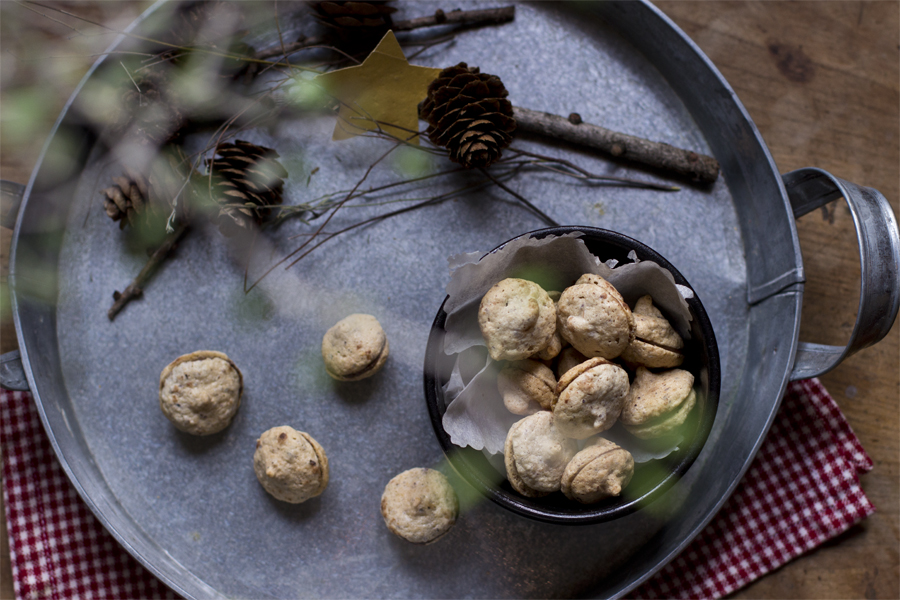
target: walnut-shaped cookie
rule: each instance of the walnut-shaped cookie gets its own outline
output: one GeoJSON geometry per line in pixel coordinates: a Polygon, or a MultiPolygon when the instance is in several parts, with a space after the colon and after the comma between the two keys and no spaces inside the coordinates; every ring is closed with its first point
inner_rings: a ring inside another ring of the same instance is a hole
{"type": "Polygon", "coordinates": [[[552,370],[542,363],[535,360],[527,359],[507,363],[500,371],[497,378],[497,386],[506,407],[510,412],[520,415],[529,415],[541,410],[550,410],[552,404],[556,397],[556,378],[552,370]]]}
{"type": "Polygon", "coordinates": [[[366,314],[352,314],[339,321],[324,333],[321,350],[327,373],[333,378],[340,381],[356,381],[370,377],[380,370],[384,365],[390,352],[388,340],[382,326],[374,316],[366,314]]]}
{"type": "Polygon", "coordinates": [[[289,426],[278,426],[265,431],[257,441],[253,458],[254,470],[258,480],[265,490],[278,500],[295,504],[304,502],[321,494],[329,483],[329,469],[328,460],[324,450],[309,434],[296,430],[289,426]]]}
{"type": "Polygon", "coordinates": [[[539,411],[515,423],[508,432],[504,448],[504,460],[509,482],[516,491],[527,497],[540,497],[560,489],[562,475],[567,465],[577,451],[577,442],[561,434],[555,426],[552,414],[548,411],[539,411]]]}
{"type": "Polygon", "coordinates": [[[215,351],[198,351],[179,357],[164,368],[160,375],[159,392],[159,404],[163,413],[177,429],[195,435],[210,435],[223,430],[230,424],[240,406],[243,389],[242,373],[226,354],[215,351]]]}
{"type": "Polygon", "coordinates": [[[684,345],[683,340],[663,315],[653,304],[651,296],[647,295],[640,298],[635,305],[633,312],[635,328],[635,338],[621,354],[621,359],[629,363],[645,366],[651,368],[670,368],[680,366],[685,358],[682,351],[684,345]]]}
{"type": "MultiPolygon", "coordinates": [[[[569,344],[562,338],[557,327],[554,332],[546,347],[537,352],[533,357],[540,360],[549,362],[558,356],[564,347],[569,344]]],[[[559,291],[549,291],[548,294],[556,307],[561,294],[559,291]]]]}
{"type": "Polygon", "coordinates": [[[644,367],[639,367],[619,419],[628,431],[642,440],[664,436],[681,426],[696,403],[697,396],[693,387],[694,377],[690,372],[679,369],[672,369],[657,374],[644,367]]]}
{"type": "Polygon", "coordinates": [[[557,386],[558,396],[552,410],[557,427],[562,434],[575,439],[586,439],[611,427],[619,416],[629,391],[629,382],[628,375],[622,367],[602,358],[593,358],[567,371],[560,379],[557,386]]]}
{"type": "Polygon", "coordinates": [[[585,274],[578,279],[576,284],[564,289],[557,305],[558,313],[558,328],[561,336],[586,357],[599,357],[610,359],[618,357],[634,338],[634,320],[631,310],[614,286],[597,274],[585,274]]]}
{"type": "Polygon", "coordinates": [[[390,480],[384,490],[381,500],[381,512],[386,525],[391,532],[403,539],[415,544],[427,544],[435,541],[444,536],[455,524],[459,511],[459,503],[456,493],[445,475],[437,470],[419,467],[404,471],[390,480]]]}
{"type": "Polygon", "coordinates": [[[565,346],[556,359],[556,374],[558,380],[567,372],[576,366],[585,362],[590,359],[571,346],[565,346]]]}
{"type": "Polygon", "coordinates": [[[556,328],[556,306],[546,291],[537,284],[527,280],[515,278],[507,278],[494,285],[481,300],[478,313],[478,322],[490,356],[494,360],[520,360],[530,357],[546,347],[550,342],[556,328]]]}
{"type": "Polygon", "coordinates": [[[634,472],[634,460],[631,453],[610,441],[603,438],[598,437],[586,444],[584,448],[576,454],[566,467],[561,480],[561,490],[566,497],[585,504],[591,504],[609,497],[619,496],[631,480],[634,472]]]}

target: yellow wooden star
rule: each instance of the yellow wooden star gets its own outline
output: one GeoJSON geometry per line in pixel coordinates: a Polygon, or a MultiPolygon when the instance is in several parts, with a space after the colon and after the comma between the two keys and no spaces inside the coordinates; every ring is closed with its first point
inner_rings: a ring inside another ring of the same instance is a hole
{"type": "Polygon", "coordinates": [[[437,77],[441,69],[417,66],[409,64],[392,31],[388,32],[361,65],[342,69],[317,76],[315,80],[330,94],[341,101],[337,122],[333,135],[333,140],[345,139],[379,128],[393,136],[417,144],[419,138],[413,134],[418,128],[418,104],[426,97],[428,85],[437,77]]]}

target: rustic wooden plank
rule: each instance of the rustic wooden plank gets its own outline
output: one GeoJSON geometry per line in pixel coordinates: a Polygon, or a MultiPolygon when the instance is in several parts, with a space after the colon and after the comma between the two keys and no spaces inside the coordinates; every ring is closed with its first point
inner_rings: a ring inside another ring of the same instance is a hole
{"type": "MultiPolygon", "coordinates": [[[[896,2],[680,2],[659,1],[658,6],[692,37],[725,76],[757,125],[781,173],[807,166],[821,167],[839,177],[880,190],[898,211],[900,64],[898,58],[900,5],[896,2]]],[[[884,342],[859,353],[820,379],[838,402],[875,464],[873,471],[861,477],[862,486],[879,512],[840,538],[796,560],[734,595],[739,598],[797,598],[900,597],[900,497],[898,491],[900,356],[900,329],[896,324],[884,342]]],[[[848,339],[855,319],[859,289],[859,271],[856,238],[849,210],[841,200],[797,221],[807,278],[800,336],[805,341],[842,344],[848,339]]]]}

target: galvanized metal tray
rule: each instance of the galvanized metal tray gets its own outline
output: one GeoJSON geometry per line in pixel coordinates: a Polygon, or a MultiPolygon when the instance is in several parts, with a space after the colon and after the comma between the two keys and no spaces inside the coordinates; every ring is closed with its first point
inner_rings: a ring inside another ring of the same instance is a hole
{"type": "MultiPolygon", "coordinates": [[[[457,480],[465,509],[453,531],[436,545],[412,546],[392,536],[383,525],[378,505],[385,483],[402,470],[418,466],[447,467],[431,427],[422,390],[423,355],[432,320],[445,295],[448,256],[491,249],[504,240],[544,224],[495,187],[383,221],[326,244],[290,270],[277,270],[249,295],[242,292],[243,261],[214,229],[193,231],[144,294],[111,323],[106,316],[112,290],[123,288],[143,261],[120,250],[123,235],[104,218],[98,192],[118,169],[63,115],[46,154],[65,142],[79,166],[76,180],[57,181],[46,161],[38,166],[26,191],[15,229],[10,279],[24,371],[58,456],[84,500],[123,546],[175,590],[188,598],[617,596],[625,594],[675,556],[716,512],[738,482],[766,433],[789,378],[821,373],[848,352],[881,339],[897,313],[897,226],[881,195],[812,170],[790,175],[787,190],[759,134],[725,81],[691,41],[649,3],[519,3],[515,22],[486,30],[472,30],[415,58],[418,64],[442,67],[464,61],[501,75],[516,105],[564,115],[577,110],[586,121],[716,156],[723,176],[709,188],[686,186],[677,193],[587,185],[545,173],[522,174],[513,186],[561,224],[599,226],[639,239],[668,258],[693,285],[710,315],[721,353],[722,387],[718,415],[706,447],[684,478],[660,500],[622,519],[598,525],[566,527],[524,520],[476,497],[457,480]],[[837,195],[846,195],[860,223],[864,268],[876,247],[887,291],[871,301],[865,272],[859,325],[847,350],[804,346],[796,365],[803,271],[793,218],[837,195]],[[159,372],[175,356],[199,349],[223,350],[243,369],[246,397],[235,422],[221,434],[202,439],[180,434],[163,418],[156,403],[159,372]],[[271,499],[256,482],[251,464],[255,438],[267,428],[284,423],[310,433],[324,446],[331,464],[331,481],[324,495],[296,507],[271,499]],[[337,383],[326,377],[319,354],[321,336],[329,326],[350,312],[374,313],[386,329],[393,353],[383,372],[363,382],[337,383]]],[[[378,140],[329,141],[333,119],[292,119],[242,137],[276,148],[288,161],[287,203],[351,185],[383,150],[378,140]]],[[[629,167],[532,139],[515,143],[572,160],[596,172],[654,178],[629,167]]],[[[267,235],[260,260],[284,255],[297,244],[290,237],[308,230],[296,222],[267,235]]],[[[400,165],[387,165],[372,176],[373,183],[395,179],[400,165]]],[[[338,218],[352,220],[384,209],[375,207],[338,218]]],[[[400,9],[414,15],[424,7],[413,2],[400,9]]]]}

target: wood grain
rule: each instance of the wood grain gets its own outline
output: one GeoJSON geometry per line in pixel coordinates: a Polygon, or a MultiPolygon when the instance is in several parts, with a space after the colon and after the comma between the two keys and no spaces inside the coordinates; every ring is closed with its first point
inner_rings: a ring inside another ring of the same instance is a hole
{"type": "MultiPolygon", "coordinates": [[[[857,2],[792,2],[692,1],[660,1],[656,4],[699,45],[728,80],[758,127],[781,173],[807,166],[820,167],[841,178],[881,190],[898,213],[900,144],[900,5],[895,1],[857,2]]],[[[872,472],[861,477],[862,485],[879,512],[837,539],[797,559],[735,594],[739,598],[900,598],[900,360],[900,328],[896,324],[885,340],[851,358],[821,378],[839,404],[876,465],[872,472]]],[[[840,201],[800,219],[798,226],[807,278],[800,339],[841,345],[848,339],[855,319],[859,289],[859,268],[856,238],[848,208],[840,201]]],[[[24,181],[37,155],[31,150],[15,151],[0,144],[2,177],[24,181]]],[[[12,597],[7,538],[0,530],[0,598],[12,597]]],[[[8,318],[3,318],[0,341],[5,352],[16,344],[8,318]]],[[[3,269],[7,263],[8,231],[2,231],[3,269]]],[[[81,5],[110,4],[143,6],[147,3],[85,3],[81,5]]]]}
{"type": "MultiPolygon", "coordinates": [[[[898,166],[900,162],[900,21],[900,5],[896,2],[662,2],[657,3],[702,49],[725,76],[755,122],[781,173],[807,166],[820,167],[841,178],[880,190],[898,212],[898,166]]],[[[861,476],[862,487],[879,511],[842,537],[796,560],[735,594],[740,598],[900,598],[900,496],[898,490],[900,363],[900,329],[896,324],[884,341],[854,356],[820,379],[839,404],[876,465],[871,473],[861,476]]],[[[801,325],[801,340],[843,345],[850,336],[857,311],[860,279],[856,235],[848,207],[842,200],[797,221],[807,279],[801,325]]]]}

